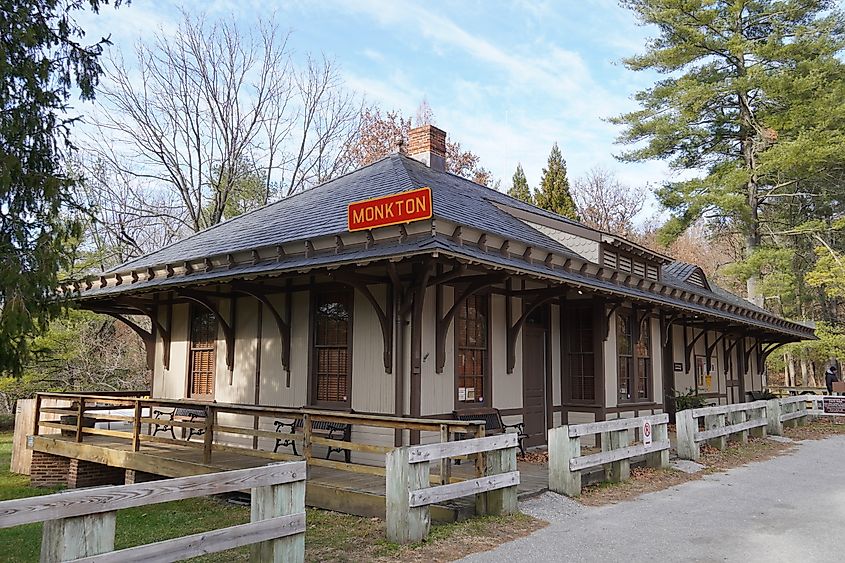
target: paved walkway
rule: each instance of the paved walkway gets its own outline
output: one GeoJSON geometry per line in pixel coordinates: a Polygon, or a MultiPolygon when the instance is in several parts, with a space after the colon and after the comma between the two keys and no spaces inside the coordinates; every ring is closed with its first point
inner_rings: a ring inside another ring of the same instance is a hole
{"type": "Polygon", "coordinates": [[[551,522],[548,527],[522,539],[501,546],[494,551],[473,555],[463,561],[494,561],[623,561],[627,563],[651,561],[685,561],[845,562],[845,435],[822,440],[801,442],[793,453],[640,497],[634,500],[602,507],[586,507],[550,492],[520,504],[523,511],[551,522]]]}

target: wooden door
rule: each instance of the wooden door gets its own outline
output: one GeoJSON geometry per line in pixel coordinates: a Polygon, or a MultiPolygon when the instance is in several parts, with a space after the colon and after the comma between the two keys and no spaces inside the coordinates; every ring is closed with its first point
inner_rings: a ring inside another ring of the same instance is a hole
{"type": "Polygon", "coordinates": [[[528,436],[525,443],[529,446],[540,445],[546,443],[547,420],[546,415],[547,391],[546,383],[547,379],[547,331],[545,323],[535,323],[527,322],[523,330],[523,418],[525,431],[528,436]]]}

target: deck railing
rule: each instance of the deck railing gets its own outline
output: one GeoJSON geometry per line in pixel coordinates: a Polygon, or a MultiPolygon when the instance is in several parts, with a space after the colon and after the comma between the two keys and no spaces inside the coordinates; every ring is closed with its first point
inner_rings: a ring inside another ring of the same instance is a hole
{"type": "MultiPolygon", "coordinates": [[[[279,461],[305,459],[311,465],[385,477],[386,471],[382,466],[352,461],[348,462],[322,458],[315,454],[314,447],[335,448],[361,454],[372,454],[381,459],[395,447],[351,439],[347,441],[321,436],[314,431],[319,422],[351,425],[353,430],[365,427],[393,430],[428,432],[435,442],[453,441],[456,434],[482,438],[485,434],[484,422],[397,417],[398,416],[300,408],[295,408],[139,397],[117,397],[109,395],[66,393],[40,393],[36,396],[33,435],[38,435],[41,428],[54,428],[82,443],[87,436],[102,436],[129,440],[133,452],[141,451],[144,443],[167,443],[202,449],[203,464],[212,463],[215,452],[227,452],[279,461]],[[201,433],[197,439],[178,439],[152,434],[157,424],[201,433]],[[153,412],[187,408],[204,414],[194,421],[154,417],[153,412]],[[275,452],[260,448],[262,438],[273,445],[277,439],[296,441],[298,454],[275,452]],[[301,428],[301,432],[279,432],[269,429],[277,419],[289,422],[302,421],[292,427],[301,428]],[[238,415],[252,418],[252,424],[247,426],[234,423],[221,424],[220,419],[222,415],[238,415]],[[47,397],[68,402],[65,407],[41,407],[41,399],[47,397]],[[131,429],[97,428],[94,423],[120,422],[131,429]],[[249,446],[225,443],[225,438],[252,439],[249,446]],[[44,415],[72,417],[63,421],[43,420],[44,415]]],[[[449,467],[447,459],[440,469],[439,482],[449,482],[449,467]]]]}
{"type": "Polygon", "coordinates": [[[176,561],[247,545],[253,546],[250,561],[289,561],[293,563],[304,561],[305,521],[305,490],[306,468],[304,462],[293,462],[218,473],[136,484],[70,491],[56,494],[0,502],[0,529],[44,521],[40,561],[90,561],[119,563],[153,561],[176,561]],[[116,510],[204,496],[240,491],[251,488],[251,522],[140,546],[114,551],[116,510]]]}

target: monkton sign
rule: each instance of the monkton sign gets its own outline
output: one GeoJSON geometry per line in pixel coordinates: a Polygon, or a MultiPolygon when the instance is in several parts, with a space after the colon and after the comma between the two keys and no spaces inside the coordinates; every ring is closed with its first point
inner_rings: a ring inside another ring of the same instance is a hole
{"type": "Polygon", "coordinates": [[[432,196],[430,188],[425,187],[404,192],[351,203],[348,206],[348,231],[366,230],[386,226],[413,222],[430,218],[432,214],[432,196]]]}

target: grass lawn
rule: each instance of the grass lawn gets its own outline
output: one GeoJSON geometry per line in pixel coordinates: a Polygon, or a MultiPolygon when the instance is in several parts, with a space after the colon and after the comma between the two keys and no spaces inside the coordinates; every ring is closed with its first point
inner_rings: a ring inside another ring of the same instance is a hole
{"type": "MultiPolygon", "coordinates": [[[[372,561],[449,561],[477,551],[485,550],[543,527],[545,523],[523,515],[478,518],[455,524],[433,525],[428,542],[411,546],[399,546],[385,541],[385,523],[378,519],[364,518],[314,509],[307,509],[306,560],[347,562],[372,561]]],[[[213,498],[198,498],[117,511],[115,547],[120,549],[247,522],[249,518],[249,508],[235,505],[213,498]]],[[[41,523],[0,530],[0,560],[11,563],[38,561],[41,541],[41,523]]],[[[50,493],[59,489],[38,489],[29,487],[29,478],[8,472],[11,456],[12,436],[11,432],[0,432],[0,501],[50,493]]],[[[194,559],[205,562],[231,562],[248,560],[249,547],[194,559]]]]}

